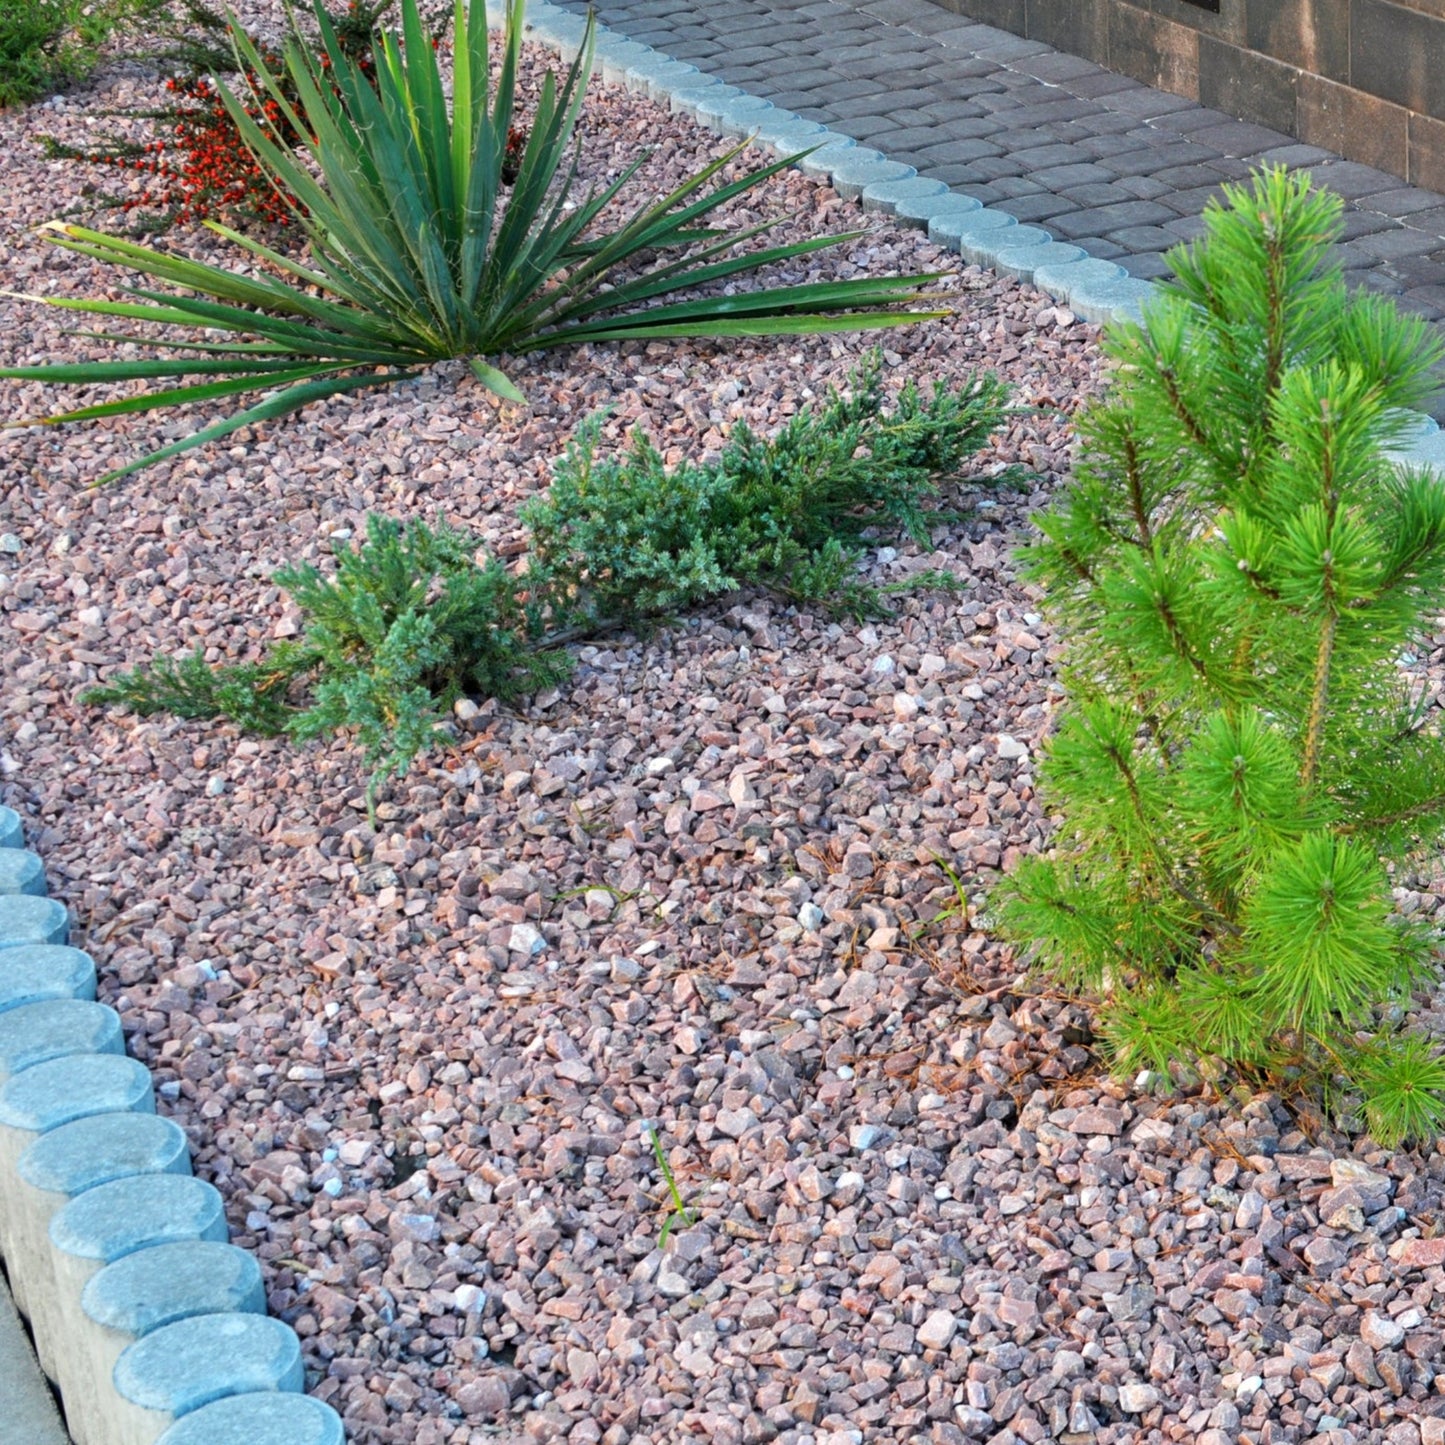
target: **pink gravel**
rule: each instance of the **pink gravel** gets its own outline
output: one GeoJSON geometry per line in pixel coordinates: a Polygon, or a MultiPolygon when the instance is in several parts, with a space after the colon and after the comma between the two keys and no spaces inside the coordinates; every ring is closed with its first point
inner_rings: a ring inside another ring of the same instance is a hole
{"type": "MultiPolygon", "coordinates": [[[[930,554],[893,542],[869,560],[877,581],[946,566],[968,590],[904,597],[895,620],[863,627],[748,594],[658,631],[580,648],[575,680],[518,708],[462,705],[453,739],[384,793],[378,832],[367,826],[360,759],[345,739],[302,749],[218,724],[138,719],[79,706],[84,685],[160,650],[244,658],[297,624],[270,573],[285,561],[324,559],[374,511],[471,525],[505,556],[521,546],[516,514],[586,414],[610,406],[606,446],[639,424],[674,458],[715,450],[734,421],[768,429],[848,376],[868,338],[590,348],[528,358],[513,370],[532,404],[502,411],[455,365],[395,390],[338,401],[96,492],[83,483],[191,418],[11,434],[0,457],[0,800],[19,809],[168,1113],[189,1131],[199,1172],[223,1190],[237,1242],[259,1250],[273,1308],[303,1336],[311,1389],[340,1408],[358,1445],[508,1442],[1034,1442],[1445,1441],[1440,1315],[1445,1256],[1436,1232],[1445,1158],[1358,1148],[1267,1097],[1231,1113],[1209,1098],[1159,1100],[1099,1079],[1085,1009],[1019,982],[1016,962],[982,928],[977,905],[1003,865],[1046,840],[1032,760],[1058,698],[1048,632],[1009,558],[1067,468],[1068,414],[1100,379],[1096,334],[1039,293],[979,271],[793,173],[763,192],[788,236],[867,225],[867,237],[814,262],[813,274],[948,269],[954,316],[885,338],[888,384],[998,369],[1027,404],[947,500],[970,517],[938,525],[930,554]],[[696,1218],[657,1247],[671,1201],[648,1142],[654,1126],[696,1218]],[[1030,492],[996,492],[989,475],[1014,463],[1034,473],[1030,492]],[[969,904],[962,917],[938,859],[959,871],[969,904]]],[[[9,289],[94,294],[117,279],[35,241],[26,228],[83,200],[84,168],[42,159],[35,136],[83,134],[86,108],[146,95],[145,78],[113,75],[90,94],[0,117],[11,182],[0,205],[9,289]]],[[[687,121],[598,84],[586,117],[589,172],[616,171],[643,133],[657,149],[643,183],[658,188],[721,145],[687,121]]],[[[14,363],[94,353],[52,312],[4,299],[2,348],[14,363]]],[[[7,384],[8,414],[55,405],[39,387],[7,384]]],[[[1401,891],[1405,907],[1435,910],[1435,893],[1401,891]]]]}

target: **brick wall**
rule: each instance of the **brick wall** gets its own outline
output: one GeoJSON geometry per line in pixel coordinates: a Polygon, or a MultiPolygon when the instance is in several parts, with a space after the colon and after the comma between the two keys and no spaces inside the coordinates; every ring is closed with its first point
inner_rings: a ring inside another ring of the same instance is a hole
{"type": "Polygon", "coordinates": [[[934,0],[943,7],[1054,46],[1243,119],[1261,123],[1436,190],[1445,190],[1445,0],[1149,0],[934,0]]]}

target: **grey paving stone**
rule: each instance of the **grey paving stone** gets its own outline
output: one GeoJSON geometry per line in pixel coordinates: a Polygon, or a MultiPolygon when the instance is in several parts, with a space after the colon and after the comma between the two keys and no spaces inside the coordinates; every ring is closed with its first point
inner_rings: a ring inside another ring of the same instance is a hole
{"type": "Polygon", "coordinates": [[[1130,251],[1139,253],[1169,249],[1181,238],[1171,230],[1157,226],[1136,226],[1107,231],[1109,238],[1130,251]]]}
{"type": "Polygon", "coordinates": [[[114,1380],[119,1397],[141,1408],[179,1418],[217,1399],[258,1391],[300,1392],[304,1380],[299,1345],[294,1332],[279,1320],[248,1314],[227,1314],[192,1319],[164,1326],[141,1339],[124,1352],[116,1364],[114,1380]]]}
{"type": "Polygon", "coordinates": [[[914,153],[920,160],[928,165],[957,164],[972,164],[981,159],[996,157],[1001,154],[1001,148],[993,142],[973,137],[951,137],[934,144],[916,149],[914,153]]]}
{"type": "Polygon", "coordinates": [[[1375,193],[1361,199],[1360,204],[1364,208],[1398,218],[1410,217],[1412,225],[1419,213],[1445,206],[1445,197],[1438,193],[1420,188],[1403,186],[1395,190],[1375,193]]]}
{"type": "Polygon", "coordinates": [[[1325,186],[1349,200],[1380,192],[1398,188],[1398,179],[1372,167],[1344,160],[1336,160],[1311,168],[1311,175],[1317,184],[1325,186]]]}
{"type": "Polygon", "coordinates": [[[1227,155],[1239,157],[1246,157],[1290,144],[1292,139],[1268,127],[1231,119],[1221,124],[1202,127],[1192,132],[1192,137],[1197,143],[1209,146],[1227,155]]]}
{"type": "Polygon", "coordinates": [[[1041,167],[1031,171],[1031,178],[1046,189],[1067,193],[1069,188],[1101,183],[1110,184],[1114,182],[1114,173],[1095,162],[1074,160],[1070,163],[1056,165],[1048,163],[1033,153],[1026,153],[1020,157],[1028,159],[1031,165],[1041,167]]]}
{"type": "Polygon", "coordinates": [[[1128,227],[1162,224],[1176,218],[1175,212],[1156,202],[1132,200],[1126,202],[1087,208],[1059,217],[1059,227],[1067,237],[1101,232],[1105,234],[1128,227]]]}
{"type": "Polygon", "coordinates": [[[66,944],[69,938],[69,917],[64,907],[55,900],[27,895],[0,895],[0,950],[35,944],[66,944]]]}
{"type": "Polygon", "coordinates": [[[0,1013],[31,1003],[69,998],[93,1000],[95,996],[96,976],[94,961],[81,950],[59,945],[33,945],[0,950],[0,1013]]]}
{"type": "Polygon", "coordinates": [[[23,829],[21,819],[15,811],[5,806],[0,806],[0,848],[23,848],[23,829]]]}
{"type": "Polygon", "coordinates": [[[1072,202],[1047,191],[1009,197],[1002,204],[1023,223],[1045,222],[1074,208],[1072,202]]]}
{"type": "Polygon", "coordinates": [[[1290,143],[1253,154],[1245,158],[1252,165],[1284,166],[1291,169],[1311,166],[1334,158],[1332,153],[1321,148],[1297,143],[1290,143]]]}
{"type": "Polygon", "coordinates": [[[65,998],[26,1004],[0,1014],[0,1084],[47,1060],[78,1054],[125,1052],[119,1017],[114,1010],[93,1001],[65,998]]]}
{"type": "Polygon", "coordinates": [[[1159,254],[1133,255],[1127,253],[1117,259],[1133,277],[1143,280],[1154,280],[1171,275],[1169,266],[1159,254]]]}
{"type": "Polygon", "coordinates": [[[1404,227],[1358,236],[1352,242],[1362,253],[1382,261],[1396,260],[1406,256],[1424,255],[1442,250],[1442,239],[1404,227]]]}

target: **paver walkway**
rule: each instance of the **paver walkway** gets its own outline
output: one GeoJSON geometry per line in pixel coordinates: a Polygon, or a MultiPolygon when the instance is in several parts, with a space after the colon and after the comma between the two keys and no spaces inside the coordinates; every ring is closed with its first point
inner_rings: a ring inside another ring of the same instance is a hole
{"type": "MultiPolygon", "coordinates": [[[[1128,79],[1086,61],[958,15],[925,0],[599,0],[594,0],[598,16],[611,29],[865,143],[989,206],[998,207],[1144,279],[1165,274],[1161,252],[1200,230],[1200,211],[1219,185],[1266,161],[1305,168],[1346,199],[1345,238],[1338,255],[1354,282],[1394,295],[1407,307],[1445,326],[1445,197],[1385,173],[1128,79]]],[[[585,12],[586,0],[557,0],[568,9],[585,12]]]]}

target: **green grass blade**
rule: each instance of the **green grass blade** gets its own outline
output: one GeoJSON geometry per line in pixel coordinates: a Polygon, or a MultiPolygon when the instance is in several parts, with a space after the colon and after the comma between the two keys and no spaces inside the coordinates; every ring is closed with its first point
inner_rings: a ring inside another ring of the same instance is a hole
{"type": "Polygon", "coordinates": [[[3,423],[5,428],[33,425],[54,425],[106,417],[139,413],[164,407],[202,403],[228,396],[287,385],[336,372],[336,366],[293,367],[266,377],[253,375],[200,385],[151,392],[42,417],[3,423]]]}

